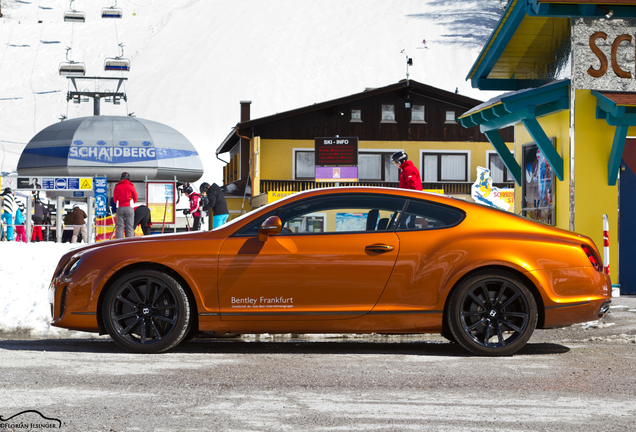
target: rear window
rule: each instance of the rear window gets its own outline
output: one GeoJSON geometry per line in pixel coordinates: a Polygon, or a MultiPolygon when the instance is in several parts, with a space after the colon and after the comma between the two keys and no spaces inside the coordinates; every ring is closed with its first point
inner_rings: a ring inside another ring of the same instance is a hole
{"type": "Polygon", "coordinates": [[[414,200],[410,200],[406,210],[401,218],[397,229],[398,231],[411,230],[422,230],[448,228],[455,226],[462,222],[465,217],[465,212],[459,209],[445,205],[426,201],[414,200]]]}

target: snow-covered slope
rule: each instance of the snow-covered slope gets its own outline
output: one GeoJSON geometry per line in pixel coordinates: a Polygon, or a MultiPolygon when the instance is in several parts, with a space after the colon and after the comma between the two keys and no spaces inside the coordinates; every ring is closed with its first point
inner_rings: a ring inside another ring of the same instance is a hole
{"type": "MultiPolygon", "coordinates": [[[[239,119],[239,100],[252,100],[252,119],[359,92],[366,88],[392,84],[406,77],[406,55],[413,58],[414,64],[409,70],[411,79],[483,100],[493,96],[471,88],[465,77],[501,13],[501,0],[207,0],[118,0],[117,7],[123,10],[123,19],[101,19],[101,9],[115,5],[115,0],[75,0],[72,8],[86,13],[86,23],[63,22],[63,11],[69,9],[69,2],[62,0],[3,0],[0,23],[0,172],[14,172],[23,148],[36,133],[64,116],[73,118],[93,114],[93,103],[67,104],[68,79],[58,75],[58,65],[65,60],[67,47],[72,47],[68,58],[86,64],[87,76],[125,76],[128,102],[117,105],[102,103],[101,114],[133,115],[167,124],[183,133],[201,153],[207,181],[221,182],[222,165],[213,152],[239,119]],[[103,72],[104,58],[119,56],[119,43],[124,43],[124,55],[132,64],[130,73],[103,72]]],[[[96,89],[93,81],[81,84],[91,90],[96,89]]]]}

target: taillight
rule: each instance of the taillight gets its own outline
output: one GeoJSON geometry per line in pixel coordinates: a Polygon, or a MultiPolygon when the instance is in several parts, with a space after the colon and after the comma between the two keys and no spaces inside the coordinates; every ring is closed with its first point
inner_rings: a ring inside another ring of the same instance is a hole
{"type": "Polygon", "coordinates": [[[588,246],[583,244],[581,246],[583,250],[587,256],[591,264],[596,271],[603,272],[603,269],[600,260],[594,253],[592,249],[588,246]]]}

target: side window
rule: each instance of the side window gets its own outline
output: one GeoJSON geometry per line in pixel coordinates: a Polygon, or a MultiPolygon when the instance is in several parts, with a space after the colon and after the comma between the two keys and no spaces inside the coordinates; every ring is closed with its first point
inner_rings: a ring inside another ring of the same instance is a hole
{"type": "Polygon", "coordinates": [[[399,222],[398,231],[413,230],[424,230],[446,228],[458,225],[464,219],[465,214],[462,210],[449,206],[430,202],[415,200],[411,200],[407,208],[399,222]]]}
{"type": "Polygon", "coordinates": [[[294,179],[314,179],[315,175],[315,156],[314,151],[295,151],[295,170],[294,179]]]}
{"type": "Polygon", "coordinates": [[[383,104],[381,106],[381,123],[386,123],[384,122],[393,123],[395,122],[395,105],[383,104]]]}
{"type": "Polygon", "coordinates": [[[269,216],[276,214],[281,218],[283,229],[280,235],[291,235],[380,231],[385,231],[394,229],[406,202],[404,198],[373,194],[338,194],[311,198],[291,203],[256,220],[235,235],[242,236],[257,236],[260,224],[269,216]]]}

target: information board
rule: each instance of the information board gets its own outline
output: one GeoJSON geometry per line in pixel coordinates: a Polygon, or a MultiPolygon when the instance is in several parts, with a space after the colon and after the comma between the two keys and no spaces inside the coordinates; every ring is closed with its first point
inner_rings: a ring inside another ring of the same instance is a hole
{"type": "Polygon", "coordinates": [[[334,137],[332,138],[315,138],[315,166],[325,166],[358,165],[358,137],[334,137]]]}
{"type": "Polygon", "coordinates": [[[175,224],[175,196],[176,184],[173,182],[146,182],[146,188],[147,206],[150,210],[151,214],[151,218],[153,225],[170,224],[175,224]]]}

